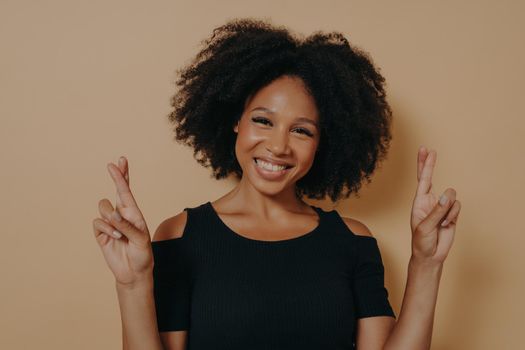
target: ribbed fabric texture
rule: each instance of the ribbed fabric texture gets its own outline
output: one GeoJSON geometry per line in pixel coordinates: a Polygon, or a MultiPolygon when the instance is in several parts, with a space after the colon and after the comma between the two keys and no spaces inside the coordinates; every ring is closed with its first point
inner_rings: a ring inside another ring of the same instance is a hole
{"type": "Polygon", "coordinates": [[[295,238],[277,241],[254,240],[240,235],[229,228],[216,213],[211,202],[187,209],[188,218],[182,238],[152,242],[154,258],[154,294],[159,332],[188,330],[188,349],[195,350],[225,349],[232,350],[262,350],[297,349],[306,350],[355,349],[356,319],[383,315],[396,317],[388,299],[388,292],[384,285],[384,269],[376,238],[356,235],[351,232],[335,209],[327,212],[320,208],[312,206],[319,215],[319,224],[314,230],[295,238]]]}

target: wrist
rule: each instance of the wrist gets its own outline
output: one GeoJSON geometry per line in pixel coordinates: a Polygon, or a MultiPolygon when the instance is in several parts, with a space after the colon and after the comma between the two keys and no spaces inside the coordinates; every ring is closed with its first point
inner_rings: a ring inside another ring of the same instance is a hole
{"type": "Polygon", "coordinates": [[[424,258],[413,255],[410,258],[409,262],[409,266],[412,266],[417,268],[428,269],[439,269],[443,267],[443,262],[441,261],[437,261],[431,258],[424,258]]]}
{"type": "Polygon", "coordinates": [[[138,278],[134,281],[129,283],[122,283],[118,281],[115,281],[117,291],[122,292],[138,292],[152,290],[153,288],[153,278],[152,274],[148,274],[148,275],[138,278]]]}
{"type": "Polygon", "coordinates": [[[443,262],[439,262],[429,259],[423,259],[416,257],[412,256],[409,261],[408,268],[409,275],[426,276],[430,277],[431,276],[440,276],[443,268],[443,262]]]}

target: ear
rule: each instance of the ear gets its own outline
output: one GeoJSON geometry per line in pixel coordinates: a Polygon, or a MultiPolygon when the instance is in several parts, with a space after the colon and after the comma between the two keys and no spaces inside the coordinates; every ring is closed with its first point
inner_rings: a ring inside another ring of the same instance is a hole
{"type": "Polygon", "coordinates": [[[233,131],[236,133],[238,133],[238,126],[239,122],[238,120],[234,126],[233,131]]]}

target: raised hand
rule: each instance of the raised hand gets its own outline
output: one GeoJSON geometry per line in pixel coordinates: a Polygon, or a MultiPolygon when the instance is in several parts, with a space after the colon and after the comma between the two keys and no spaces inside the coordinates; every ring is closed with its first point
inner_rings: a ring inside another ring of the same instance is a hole
{"type": "Polygon", "coordinates": [[[103,255],[117,282],[123,285],[132,286],[140,282],[151,282],[153,265],[153,259],[150,235],[146,223],[129,187],[129,174],[128,163],[126,157],[120,157],[118,167],[112,163],[107,163],[107,169],[116,186],[116,208],[114,209],[110,201],[104,198],[99,201],[99,206],[100,217],[93,220],[93,228],[95,237],[102,251],[103,255]]]}
{"type": "Polygon", "coordinates": [[[456,191],[452,188],[447,188],[439,199],[431,190],[432,186],[432,176],[436,161],[437,155],[436,151],[432,150],[429,152],[425,147],[421,147],[418,152],[417,163],[417,174],[418,184],[412,208],[411,217],[412,243],[412,256],[419,261],[443,263],[447,256],[454,240],[456,225],[461,206],[460,202],[456,198],[456,191]]]}

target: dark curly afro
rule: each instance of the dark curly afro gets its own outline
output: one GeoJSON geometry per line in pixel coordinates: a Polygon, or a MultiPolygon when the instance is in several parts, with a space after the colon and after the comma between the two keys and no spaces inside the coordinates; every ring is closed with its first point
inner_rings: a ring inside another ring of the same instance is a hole
{"type": "Polygon", "coordinates": [[[390,131],[392,112],[386,98],[383,76],[378,72],[368,54],[355,47],[339,32],[324,33],[319,31],[307,37],[295,35],[284,27],[273,25],[266,21],[250,18],[229,20],[225,25],[215,28],[210,38],[203,41],[204,47],[190,64],[176,72],[181,75],[176,82],[179,89],[172,99],[173,110],[169,115],[169,121],[175,124],[175,140],[193,148],[195,158],[201,165],[212,168],[214,178],[221,179],[233,174],[240,180],[243,173],[234,153],[236,138],[233,127],[242,115],[246,98],[282,75],[296,76],[303,80],[318,109],[321,129],[319,145],[312,167],[306,175],[297,181],[295,192],[300,199],[304,194],[307,198],[324,199],[327,194],[334,203],[342,197],[348,198],[353,191],[359,197],[358,192],[364,179],[370,182],[370,176],[385,157],[392,137],[390,131]]]}

